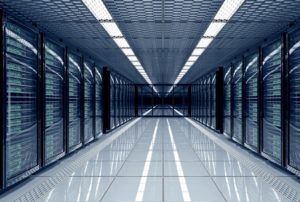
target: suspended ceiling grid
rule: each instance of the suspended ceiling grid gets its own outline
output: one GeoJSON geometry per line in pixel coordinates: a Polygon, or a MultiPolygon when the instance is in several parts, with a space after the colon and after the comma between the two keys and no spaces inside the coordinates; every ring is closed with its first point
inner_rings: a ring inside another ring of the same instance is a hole
{"type": "MultiPolygon", "coordinates": [[[[105,4],[115,20],[148,74],[153,83],[173,83],[182,67],[223,2],[222,0],[116,0],[104,0],[105,4]]],[[[35,22],[41,29],[52,34],[85,53],[92,56],[101,66],[106,65],[114,69],[137,83],[145,83],[143,79],[127,59],[90,12],[80,0],[0,0],[0,5],[10,14],[23,21],[35,22]]],[[[265,37],[285,29],[289,23],[298,19],[300,15],[300,0],[291,1],[283,0],[246,0],[241,7],[183,79],[181,83],[188,83],[220,65],[228,64],[232,58],[241,54],[248,49],[263,41],[265,37]]]]}

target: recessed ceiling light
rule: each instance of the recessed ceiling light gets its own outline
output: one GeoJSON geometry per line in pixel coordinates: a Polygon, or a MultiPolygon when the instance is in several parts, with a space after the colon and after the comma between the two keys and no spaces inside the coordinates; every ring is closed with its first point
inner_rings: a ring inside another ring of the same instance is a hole
{"type": "MultiPolygon", "coordinates": [[[[216,14],[213,20],[208,27],[196,46],[186,64],[191,61],[193,66],[195,61],[201,56],[206,49],[211,43],[230,19],[236,12],[238,10],[245,0],[225,0],[216,14]],[[198,58],[194,58],[192,59],[193,56],[197,56],[198,58]]],[[[186,73],[188,71],[181,71],[179,75],[177,77],[174,83],[175,84],[177,84],[186,73]]],[[[183,68],[188,69],[188,68],[184,66],[183,68]]]]}

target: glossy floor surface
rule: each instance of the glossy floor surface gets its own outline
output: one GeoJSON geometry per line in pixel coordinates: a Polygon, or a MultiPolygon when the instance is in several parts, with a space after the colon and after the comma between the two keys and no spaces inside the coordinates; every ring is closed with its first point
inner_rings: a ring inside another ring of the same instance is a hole
{"type": "MultiPolygon", "coordinates": [[[[65,159],[46,171],[35,175],[25,183],[13,189],[4,197],[0,201],[27,200],[39,198],[40,201],[151,201],[214,201],[218,202],[225,201],[244,201],[257,202],[290,201],[275,189],[261,177],[252,171],[209,137],[214,133],[208,131],[205,135],[205,128],[198,124],[202,131],[185,118],[140,118],[134,122],[112,135],[115,139],[107,140],[107,144],[103,146],[102,143],[95,143],[69,158],[65,159]],[[62,172],[63,168],[74,164],[75,159],[83,159],[77,166],[69,167],[62,172]],[[42,183],[47,184],[44,189],[37,189],[42,183]],[[31,193],[35,191],[36,195],[31,193]]],[[[294,180],[294,188],[300,190],[300,184],[292,175],[280,171],[267,164],[266,169],[270,168],[276,178],[294,180]]],[[[265,163],[260,158],[256,158],[249,152],[242,150],[249,158],[260,163],[265,163]]],[[[234,149],[243,150],[238,147],[234,149]]],[[[235,144],[228,141],[228,144],[235,144]]]]}

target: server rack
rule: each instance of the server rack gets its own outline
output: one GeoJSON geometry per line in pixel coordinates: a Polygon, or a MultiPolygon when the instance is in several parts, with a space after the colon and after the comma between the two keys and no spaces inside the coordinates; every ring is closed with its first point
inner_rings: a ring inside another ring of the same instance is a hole
{"type": "Polygon", "coordinates": [[[102,111],[102,106],[103,108],[102,101],[103,103],[102,94],[103,94],[102,89],[102,71],[101,69],[97,64],[94,69],[95,73],[94,72],[95,78],[95,93],[94,91],[95,99],[94,97],[95,103],[95,125],[95,134],[97,138],[103,134],[103,130],[102,121],[103,123],[102,116],[103,118],[102,111]]]}
{"type": "Polygon", "coordinates": [[[39,58],[40,48],[38,31],[29,27],[23,25],[11,19],[6,19],[1,15],[2,28],[1,37],[2,58],[1,75],[2,90],[1,103],[1,125],[2,123],[1,138],[2,143],[1,146],[1,188],[5,188],[25,178],[40,169],[41,163],[41,135],[41,111],[39,107],[41,96],[41,67],[39,64],[39,58]]]}
{"type": "Polygon", "coordinates": [[[199,89],[200,93],[200,104],[199,111],[200,109],[199,113],[198,118],[201,123],[204,123],[204,109],[205,111],[204,102],[205,104],[204,99],[204,95],[205,97],[204,90],[204,82],[203,77],[200,81],[200,86],[199,84],[200,91],[199,89]]]}
{"type": "Polygon", "coordinates": [[[287,139],[286,144],[287,149],[286,156],[286,165],[288,170],[294,173],[300,177],[300,117],[300,103],[299,101],[300,91],[299,87],[300,83],[299,79],[300,77],[300,72],[299,68],[300,60],[300,49],[299,45],[300,41],[300,30],[298,26],[289,31],[287,39],[286,51],[286,55],[288,59],[288,63],[285,74],[288,79],[287,86],[288,97],[286,105],[288,109],[287,116],[285,120],[287,124],[286,130],[286,134],[287,139]]]}
{"type": "Polygon", "coordinates": [[[212,76],[211,83],[211,109],[212,107],[211,114],[211,125],[210,123],[211,128],[216,130],[216,74],[215,72],[212,76]]]}
{"type": "Polygon", "coordinates": [[[94,119],[94,104],[93,106],[94,100],[94,73],[93,75],[94,62],[89,59],[85,58],[84,59],[83,67],[84,85],[84,93],[83,91],[84,99],[84,112],[83,114],[84,118],[83,123],[84,121],[84,127],[83,140],[84,144],[86,144],[90,142],[94,139],[95,134],[94,133],[94,124],[95,126],[94,119]]]}
{"type": "Polygon", "coordinates": [[[231,120],[232,116],[231,101],[231,86],[232,74],[232,70],[231,66],[229,66],[224,69],[224,135],[228,136],[226,137],[231,137],[231,120]]]}
{"type": "Polygon", "coordinates": [[[245,139],[244,146],[256,152],[259,152],[259,95],[259,60],[260,62],[259,54],[259,50],[246,54],[244,61],[245,62],[244,69],[244,82],[245,96],[244,100],[245,105],[244,110],[245,108],[244,119],[244,141],[245,139]]]}
{"type": "Polygon", "coordinates": [[[42,129],[43,133],[42,137],[43,147],[43,165],[47,165],[51,163],[64,156],[66,152],[66,144],[65,121],[66,117],[65,100],[65,94],[64,92],[66,83],[65,46],[59,42],[55,42],[52,40],[42,35],[42,63],[43,73],[42,77],[43,83],[43,116],[42,129]]]}
{"type": "Polygon", "coordinates": [[[207,97],[206,103],[207,107],[207,108],[206,124],[209,128],[211,124],[211,111],[212,113],[211,108],[211,92],[212,94],[211,89],[211,75],[209,75],[207,79],[206,89],[207,97]]]}
{"type": "Polygon", "coordinates": [[[268,159],[273,162],[277,164],[282,165],[284,156],[284,150],[283,146],[284,141],[283,137],[283,107],[282,103],[283,87],[283,72],[284,48],[282,39],[275,40],[270,43],[266,44],[262,47],[262,63],[261,67],[262,96],[262,104],[261,131],[262,135],[261,154],[268,159]]]}
{"type": "Polygon", "coordinates": [[[117,128],[120,124],[119,114],[120,112],[119,103],[120,99],[119,94],[120,96],[120,91],[119,86],[120,88],[119,79],[117,75],[115,77],[115,123],[117,128]]]}
{"type": "Polygon", "coordinates": [[[83,98],[82,100],[83,88],[82,90],[83,82],[82,59],[79,53],[75,51],[68,50],[67,55],[67,102],[68,100],[67,109],[67,149],[69,153],[77,149],[82,146],[82,138],[83,134],[82,133],[83,129],[82,118],[82,106],[83,98]]]}
{"type": "Polygon", "coordinates": [[[242,60],[241,60],[234,64],[233,63],[232,84],[232,112],[232,118],[233,122],[232,135],[233,140],[241,144],[243,143],[242,119],[243,118],[242,109],[242,90],[243,68],[243,64],[242,60]]]}
{"type": "Polygon", "coordinates": [[[110,77],[110,129],[114,129],[116,127],[115,122],[115,79],[113,75],[112,74],[111,72],[110,77]]]}

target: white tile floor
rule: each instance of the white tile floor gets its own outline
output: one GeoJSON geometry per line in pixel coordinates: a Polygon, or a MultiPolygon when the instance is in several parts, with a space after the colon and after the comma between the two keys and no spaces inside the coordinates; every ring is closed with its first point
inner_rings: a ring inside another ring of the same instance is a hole
{"type": "MultiPolygon", "coordinates": [[[[143,118],[104,148],[98,151],[69,175],[64,176],[64,180],[46,192],[45,196],[41,201],[55,202],[68,201],[169,201],[214,201],[218,202],[225,201],[250,201],[258,202],[289,201],[285,197],[276,191],[260,177],[256,175],[230,154],[183,118],[143,118]]],[[[56,170],[72,161],[66,159],[50,170],[31,177],[35,180],[42,180],[47,177],[52,178],[58,177],[56,170]]],[[[5,196],[0,201],[11,201],[19,196],[15,192],[23,186],[30,186],[32,182],[27,182],[13,190],[5,196]]],[[[292,178],[286,174],[278,171],[278,176],[292,178]]],[[[97,149],[97,146],[90,149],[97,149]]]]}

